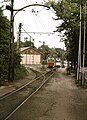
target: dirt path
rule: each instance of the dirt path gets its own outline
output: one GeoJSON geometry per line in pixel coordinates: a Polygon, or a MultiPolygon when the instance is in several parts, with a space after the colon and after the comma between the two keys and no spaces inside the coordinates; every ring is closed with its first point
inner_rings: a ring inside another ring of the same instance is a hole
{"type": "Polygon", "coordinates": [[[28,101],[27,100],[26,104],[21,107],[21,109],[19,109],[17,113],[14,114],[12,118],[8,119],[11,120],[87,120],[87,90],[83,90],[83,89],[79,88],[75,85],[75,81],[74,78],[69,75],[66,75],[66,73],[64,69],[59,69],[56,73],[54,77],[50,80],[48,82],[37,94],[28,101]]]}
{"type": "Polygon", "coordinates": [[[79,88],[75,85],[75,81],[74,78],[73,78],[70,76],[66,76],[65,70],[64,69],[60,69],[59,72],[59,74],[58,74],[57,73],[54,80],[53,78],[53,81],[51,82],[53,82],[51,87],[49,88],[52,90],[58,93],[59,96],[58,97],[56,96],[54,97],[58,98],[54,101],[58,101],[56,105],[55,106],[55,111],[59,111],[57,112],[55,112],[55,117],[57,117],[52,119],[55,120],[87,120],[87,90],[82,90],[84,89],[79,88]],[[58,75],[58,77],[57,79],[57,75],[58,75]]]}

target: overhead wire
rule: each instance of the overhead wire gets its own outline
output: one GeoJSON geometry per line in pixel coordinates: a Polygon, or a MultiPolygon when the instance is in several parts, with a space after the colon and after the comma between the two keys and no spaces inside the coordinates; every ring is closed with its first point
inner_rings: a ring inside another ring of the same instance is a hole
{"type": "Polygon", "coordinates": [[[45,31],[47,30],[45,25],[44,25],[43,21],[38,13],[37,17],[42,26],[45,31]]]}
{"type": "MultiPolygon", "coordinates": [[[[38,13],[38,19],[43,27],[43,28],[46,32],[47,29],[43,22],[43,21],[38,13]]],[[[49,35],[51,42],[52,40],[52,39],[50,35],[48,33],[48,37],[49,35]]]]}
{"type": "MultiPolygon", "coordinates": [[[[45,30],[46,32],[47,29],[42,20],[39,14],[38,15],[39,10],[38,12],[34,6],[34,11],[36,12],[32,12],[33,14],[34,19],[36,24],[39,30],[39,26],[37,21],[38,18],[38,20],[41,25],[44,31],[45,30]],[[37,12],[36,14],[34,13],[37,12]],[[36,18],[37,15],[37,19],[36,18]]],[[[23,0],[28,4],[29,4],[28,0],[23,0]]],[[[29,0],[30,2],[31,3],[32,3],[31,0],[29,0]]]]}
{"type": "MultiPolygon", "coordinates": [[[[37,26],[37,29],[39,29],[39,26],[37,21],[36,16],[33,11],[34,11],[35,7],[34,10],[33,8],[31,12],[33,13],[34,20],[37,26]]],[[[30,0],[29,0],[28,2],[28,0],[24,0],[26,4],[29,4],[29,1],[31,1],[30,2],[32,5],[32,1],[30,0]]]]}
{"type": "MultiPolygon", "coordinates": [[[[21,27],[24,32],[30,37],[34,40],[34,38],[30,35],[29,34],[23,27],[21,27]]],[[[21,31],[21,33],[22,33],[22,32],[21,31]]]]}
{"type": "MultiPolygon", "coordinates": [[[[46,26],[44,25],[43,21],[40,16],[39,13],[37,16],[39,17],[37,17],[42,26],[45,31],[47,30],[46,26]]],[[[48,35],[52,43],[52,39],[49,33],[48,35]]]]}
{"type": "MultiPolygon", "coordinates": [[[[35,12],[32,12],[33,13],[33,16],[36,24],[37,26],[37,29],[39,29],[39,26],[37,20],[38,19],[39,22],[41,25],[43,29],[44,30],[46,31],[47,30],[46,26],[44,25],[43,21],[38,13],[39,13],[39,11],[37,12],[36,8],[34,7],[35,12]],[[37,16],[37,19],[36,19],[36,16],[37,16]],[[36,14],[34,13],[37,12],[36,14]],[[37,14],[37,15],[36,14],[37,14]]],[[[30,3],[32,3],[32,1],[31,0],[28,1],[28,0],[24,0],[26,4],[29,4],[29,1],[30,1],[30,3]]],[[[49,37],[50,37],[50,40],[52,41],[52,39],[51,36],[48,34],[49,37]]],[[[43,0],[43,2],[47,2],[45,0],[43,0]]],[[[33,9],[32,9],[33,10],[33,9]]]]}
{"type": "Polygon", "coordinates": [[[28,1],[24,0],[25,3],[28,3],[26,2],[28,1]]]}
{"type": "Polygon", "coordinates": [[[36,11],[37,13],[37,18],[43,29],[44,30],[46,31],[47,30],[45,25],[44,25],[43,21],[40,16],[39,13],[41,11],[36,11]]]}

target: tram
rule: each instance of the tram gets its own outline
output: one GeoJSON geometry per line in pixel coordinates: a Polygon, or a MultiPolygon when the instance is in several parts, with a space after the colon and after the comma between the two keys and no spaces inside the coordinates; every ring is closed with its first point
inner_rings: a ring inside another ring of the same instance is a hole
{"type": "Polygon", "coordinates": [[[54,67],[55,65],[55,59],[53,58],[48,58],[47,61],[47,67],[54,67]]]}

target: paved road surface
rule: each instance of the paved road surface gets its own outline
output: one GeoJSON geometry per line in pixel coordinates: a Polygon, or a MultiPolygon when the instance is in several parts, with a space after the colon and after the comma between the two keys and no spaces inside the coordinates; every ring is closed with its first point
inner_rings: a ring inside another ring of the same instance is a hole
{"type": "Polygon", "coordinates": [[[82,90],[84,89],[79,88],[76,86],[74,78],[69,75],[67,76],[64,69],[60,68],[62,69],[57,70],[57,71],[54,77],[50,80],[49,81],[36,95],[26,102],[26,104],[21,107],[22,108],[18,110],[9,120],[87,120],[87,90],[82,90]]]}

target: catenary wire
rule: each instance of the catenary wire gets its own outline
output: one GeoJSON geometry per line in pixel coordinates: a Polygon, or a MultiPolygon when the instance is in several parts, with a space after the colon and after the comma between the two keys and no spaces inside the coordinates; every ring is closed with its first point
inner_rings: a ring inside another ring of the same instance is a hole
{"type": "Polygon", "coordinates": [[[28,32],[27,34],[27,32],[22,26],[22,29],[27,35],[33,39],[34,39],[31,35],[30,36],[28,32]]]}
{"type": "MultiPolygon", "coordinates": [[[[36,14],[38,15],[35,15],[34,11],[33,13],[32,11],[34,19],[37,26],[37,29],[39,29],[39,27],[38,23],[36,19],[36,16],[38,17],[37,18],[43,29],[44,30],[46,31],[47,29],[43,22],[43,21],[38,13],[36,14]]],[[[30,1],[31,4],[33,2],[30,0],[28,1],[28,0],[24,0],[26,4],[29,4],[29,1],[30,1]]],[[[49,36],[51,41],[52,41],[52,39],[50,35],[47,36],[49,36]]],[[[35,12],[36,10],[36,8],[34,7],[35,12]]],[[[43,0],[43,2],[45,2],[47,1],[43,0]]],[[[27,32],[26,31],[27,35],[29,34],[27,32]]],[[[52,10],[52,12],[53,12],[53,11],[52,10]]],[[[29,35],[29,36],[30,36],[31,35],[29,35]]]]}

